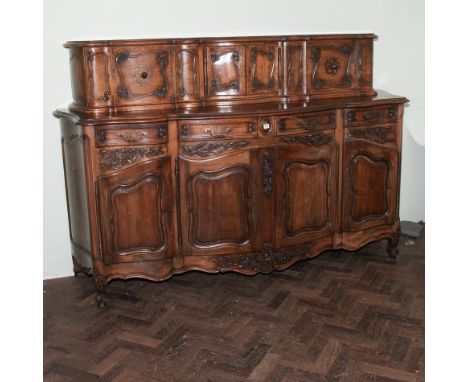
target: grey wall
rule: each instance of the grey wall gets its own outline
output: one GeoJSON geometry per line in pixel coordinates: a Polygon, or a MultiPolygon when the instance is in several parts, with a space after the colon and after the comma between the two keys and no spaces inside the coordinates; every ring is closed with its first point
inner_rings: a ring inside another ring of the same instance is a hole
{"type": "Polygon", "coordinates": [[[178,1],[166,2],[135,0],[130,1],[104,0],[82,0],[74,3],[61,0],[45,0],[44,5],[44,228],[44,279],[72,275],[72,266],[68,237],[68,229],[58,121],[51,116],[56,107],[66,107],[71,100],[68,59],[67,51],[61,46],[66,40],[214,36],[335,33],[372,32],[380,37],[375,43],[374,60],[374,87],[407,97],[411,101],[405,112],[400,216],[403,220],[424,221],[424,0],[388,0],[336,0],[332,2],[303,0],[294,1],[258,0],[234,0],[223,2],[219,0],[178,1]]]}

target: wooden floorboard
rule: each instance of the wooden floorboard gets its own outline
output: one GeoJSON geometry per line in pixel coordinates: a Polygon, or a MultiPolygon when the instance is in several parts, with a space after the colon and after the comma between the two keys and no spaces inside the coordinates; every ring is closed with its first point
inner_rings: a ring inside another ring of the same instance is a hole
{"type": "Polygon", "coordinates": [[[384,242],[373,243],[356,252],[328,251],[314,259],[298,263],[286,271],[250,277],[232,273],[218,275],[190,272],[160,283],[139,280],[113,281],[108,286],[107,308],[96,308],[92,279],[85,276],[64,278],[44,281],[44,381],[223,381],[288,381],[424,381],[424,239],[415,240],[414,246],[402,235],[397,263],[387,260],[384,242]]]}

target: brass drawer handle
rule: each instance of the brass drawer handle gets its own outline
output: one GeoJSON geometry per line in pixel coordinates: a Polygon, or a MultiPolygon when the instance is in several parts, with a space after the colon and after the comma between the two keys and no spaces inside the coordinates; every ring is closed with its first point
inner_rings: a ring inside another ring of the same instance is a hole
{"type": "Polygon", "coordinates": [[[205,131],[207,133],[211,136],[215,138],[223,138],[227,136],[232,133],[232,129],[230,128],[225,129],[221,127],[217,127],[212,130],[211,128],[206,128],[205,131]]]}
{"type": "Polygon", "coordinates": [[[104,130],[100,130],[99,133],[99,141],[101,142],[105,142],[106,140],[106,131],[104,130]]]}
{"type": "Polygon", "coordinates": [[[374,112],[367,112],[364,117],[367,122],[371,123],[375,123],[380,121],[384,119],[385,117],[383,112],[381,111],[376,111],[374,112]]]}
{"type": "Polygon", "coordinates": [[[128,143],[135,143],[141,141],[143,138],[147,136],[147,132],[142,130],[140,130],[133,132],[129,132],[119,133],[118,136],[128,143]]]}
{"type": "Polygon", "coordinates": [[[317,119],[310,119],[308,120],[301,120],[299,124],[300,127],[307,130],[315,130],[319,127],[320,121],[317,119]]]}

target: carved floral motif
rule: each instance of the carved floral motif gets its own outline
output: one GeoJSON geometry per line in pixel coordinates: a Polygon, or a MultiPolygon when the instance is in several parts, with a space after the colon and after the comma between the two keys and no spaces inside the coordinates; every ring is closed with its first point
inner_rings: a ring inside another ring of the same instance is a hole
{"type": "Polygon", "coordinates": [[[161,147],[143,147],[141,148],[127,148],[108,150],[100,150],[100,168],[104,170],[115,170],[130,164],[132,164],[143,159],[155,157],[161,153],[161,147]]]}
{"type": "Polygon", "coordinates": [[[263,173],[263,178],[262,182],[263,186],[263,190],[265,194],[269,195],[272,193],[273,189],[273,162],[271,158],[270,154],[267,150],[264,154],[262,161],[263,173]]]}
{"type": "Polygon", "coordinates": [[[328,58],[325,63],[325,67],[326,73],[333,76],[337,74],[341,66],[339,62],[335,57],[330,57],[332,58],[328,58]]]}
{"type": "Polygon", "coordinates": [[[266,243],[264,251],[251,254],[229,255],[221,256],[211,259],[215,262],[222,272],[235,268],[246,270],[251,270],[255,272],[268,273],[275,269],[279,269],[282,265],[287,264],[291,259],[304,256],[313,245],[309,243],[293,248],[273,250],[271,243],[266,243]]]}

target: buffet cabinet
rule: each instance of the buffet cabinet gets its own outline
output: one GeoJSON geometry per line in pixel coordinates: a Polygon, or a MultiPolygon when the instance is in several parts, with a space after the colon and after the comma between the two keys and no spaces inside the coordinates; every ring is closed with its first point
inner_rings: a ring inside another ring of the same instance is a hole
{"type": "Polygon", "coordinates": [[[158,281],[189,270],[212,272],[234,271],[249,274],[285,269],[299,260],[313,257],[328,249],[355,250],[374,240],[388,239],[387,252],[394,260],[399,236],[399,191],[403,108],[408,99],[372,89],[372,50],[374,35],[311,35],[196,39],[95,41],[69,42],[73,102],[67,110],[58,110],[53,114],[60,119],[71,246],[75,274],[82,272],[92,275],[96,286],[98,304],[102,306],[106,283],[113,279],[138,277],[158,281]]]}

